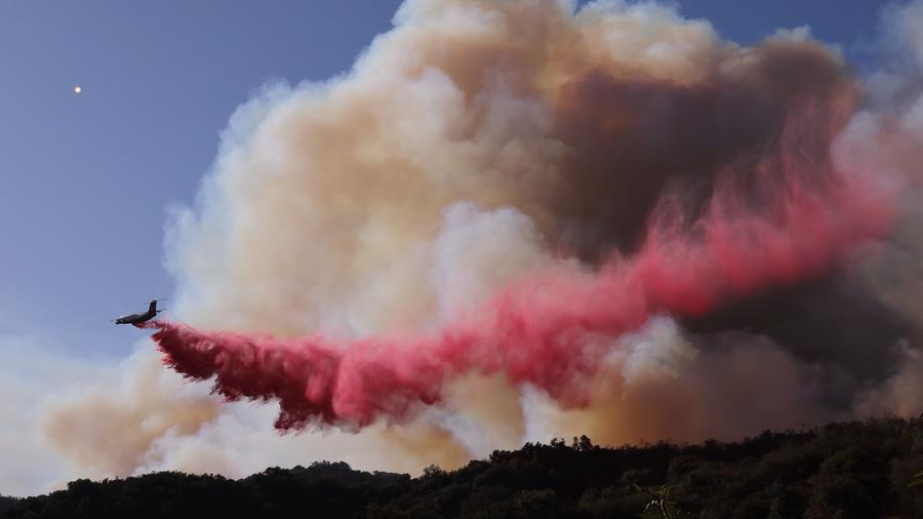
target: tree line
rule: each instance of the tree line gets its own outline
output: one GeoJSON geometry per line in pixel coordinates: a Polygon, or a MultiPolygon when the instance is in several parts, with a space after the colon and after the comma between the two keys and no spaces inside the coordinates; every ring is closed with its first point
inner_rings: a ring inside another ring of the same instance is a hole
{"type": "Polygon", "coordinates": [[[289,469],[272,468],[237,481],[217,475],[191,475],[172,471],[95,482],[83,479],[70,482],[65,490],[21,499],[0,497],[0,518],[122,518],[209,517],[410,519],[415,518],[556,518],[851,519],[923,517],[923,489],[912,484],[914,476],[923,471],[923,421],[891,418],[862,422],[840,423],[803,431],[769,432],[734,443],[711,441],[695,445],[662,443],[614,448],[597,447],[586,436],[567,442],[559,438],[548,444],[527,444],[516,451],[496,451],[486,460],[476,460],[453,472],[431,466],[417,479],[405,474],[356,471],[344,463],[321,462],[289,469]]]}

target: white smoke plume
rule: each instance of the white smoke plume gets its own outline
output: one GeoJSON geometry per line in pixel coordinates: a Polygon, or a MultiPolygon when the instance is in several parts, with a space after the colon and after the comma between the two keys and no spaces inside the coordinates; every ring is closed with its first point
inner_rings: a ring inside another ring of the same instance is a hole
{"type": "Polygon", "coordinates": [[[4,454],[4,461],[0,471],[0,490],[5,495],[23,495],[42,490],[46,484],[61,477],[67,466],[38,433],[42,417],[48,413],[49,393],[57,394],[93,378],[98,372],[90,362],[72,359],[50,350],[44,338],[20,335],[0,337],[0,415],[3,419],[0,423],[0,448],[4,454]]]}

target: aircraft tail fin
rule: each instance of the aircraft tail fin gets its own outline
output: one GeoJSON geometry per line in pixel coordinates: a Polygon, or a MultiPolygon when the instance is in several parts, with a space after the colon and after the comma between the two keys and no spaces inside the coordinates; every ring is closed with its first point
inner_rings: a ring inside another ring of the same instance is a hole
{"type": "Polygon", "coordinates": [[[150,302],[150,304],[148,312],[156,315],[157,313],[157,300],[155,299],[150,302]]]}

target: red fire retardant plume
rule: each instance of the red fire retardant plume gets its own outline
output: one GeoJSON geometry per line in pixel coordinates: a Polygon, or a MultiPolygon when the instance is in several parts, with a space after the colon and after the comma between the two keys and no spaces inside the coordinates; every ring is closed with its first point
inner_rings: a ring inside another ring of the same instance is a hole
{"type": "Polygon", "coordinates": [[[282,430],[300,429],[308,425],[364,426],[381,417],[398,421],[417,405],[438,403],[444,380],[462,372],[502,373],[514,384],[531,384],[544,390],[564,406],[587,404],[587,382],[618,335],[639,329],[652,315],[698,316],[772,286],[794,283],[829,272],[856,244],[885,235],[892,221],[891,201],[879,188],[859,178],[830,174],[823,180],[774,179],[775,193],[753,210],[729,188],[717,188],[705,214],[695,222],[655,223],[643,246],[630,258],[613,259],[593,275],[559,271],[539,272],[497,294],[483,306],[437,332],[413,337],[382,336],[339,342],[319,335],[286,340],[268,335],[205,331],[161,320],[143,325],[157,330],[153,338],[165,356],[165,363],[190,379],[214,379],[214,391],[230,399],[279,400],[281,410],[275,426],[282,430]]]}

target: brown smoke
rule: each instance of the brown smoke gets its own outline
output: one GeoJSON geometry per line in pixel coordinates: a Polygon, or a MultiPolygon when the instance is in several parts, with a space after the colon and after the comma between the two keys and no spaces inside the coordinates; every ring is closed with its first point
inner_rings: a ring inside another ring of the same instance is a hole
{"type": "Polygon", "coordinates": [[[184,391],[175,377],[166,376],[149,354],[141,354],[123,367],[132,375],[123,379],[121,387],[94,388],[82,393],[76,401],[63,401],[54,406],[43,425],[45,434],[60,448],[70,453],[87,474],[94,476],[127,475],[149,462],[144,457],[167,432],[182,435],[196,434],[203,425],[215,420],[218,410],[216,405],[201,392],[197,395],[184,391]]]}

